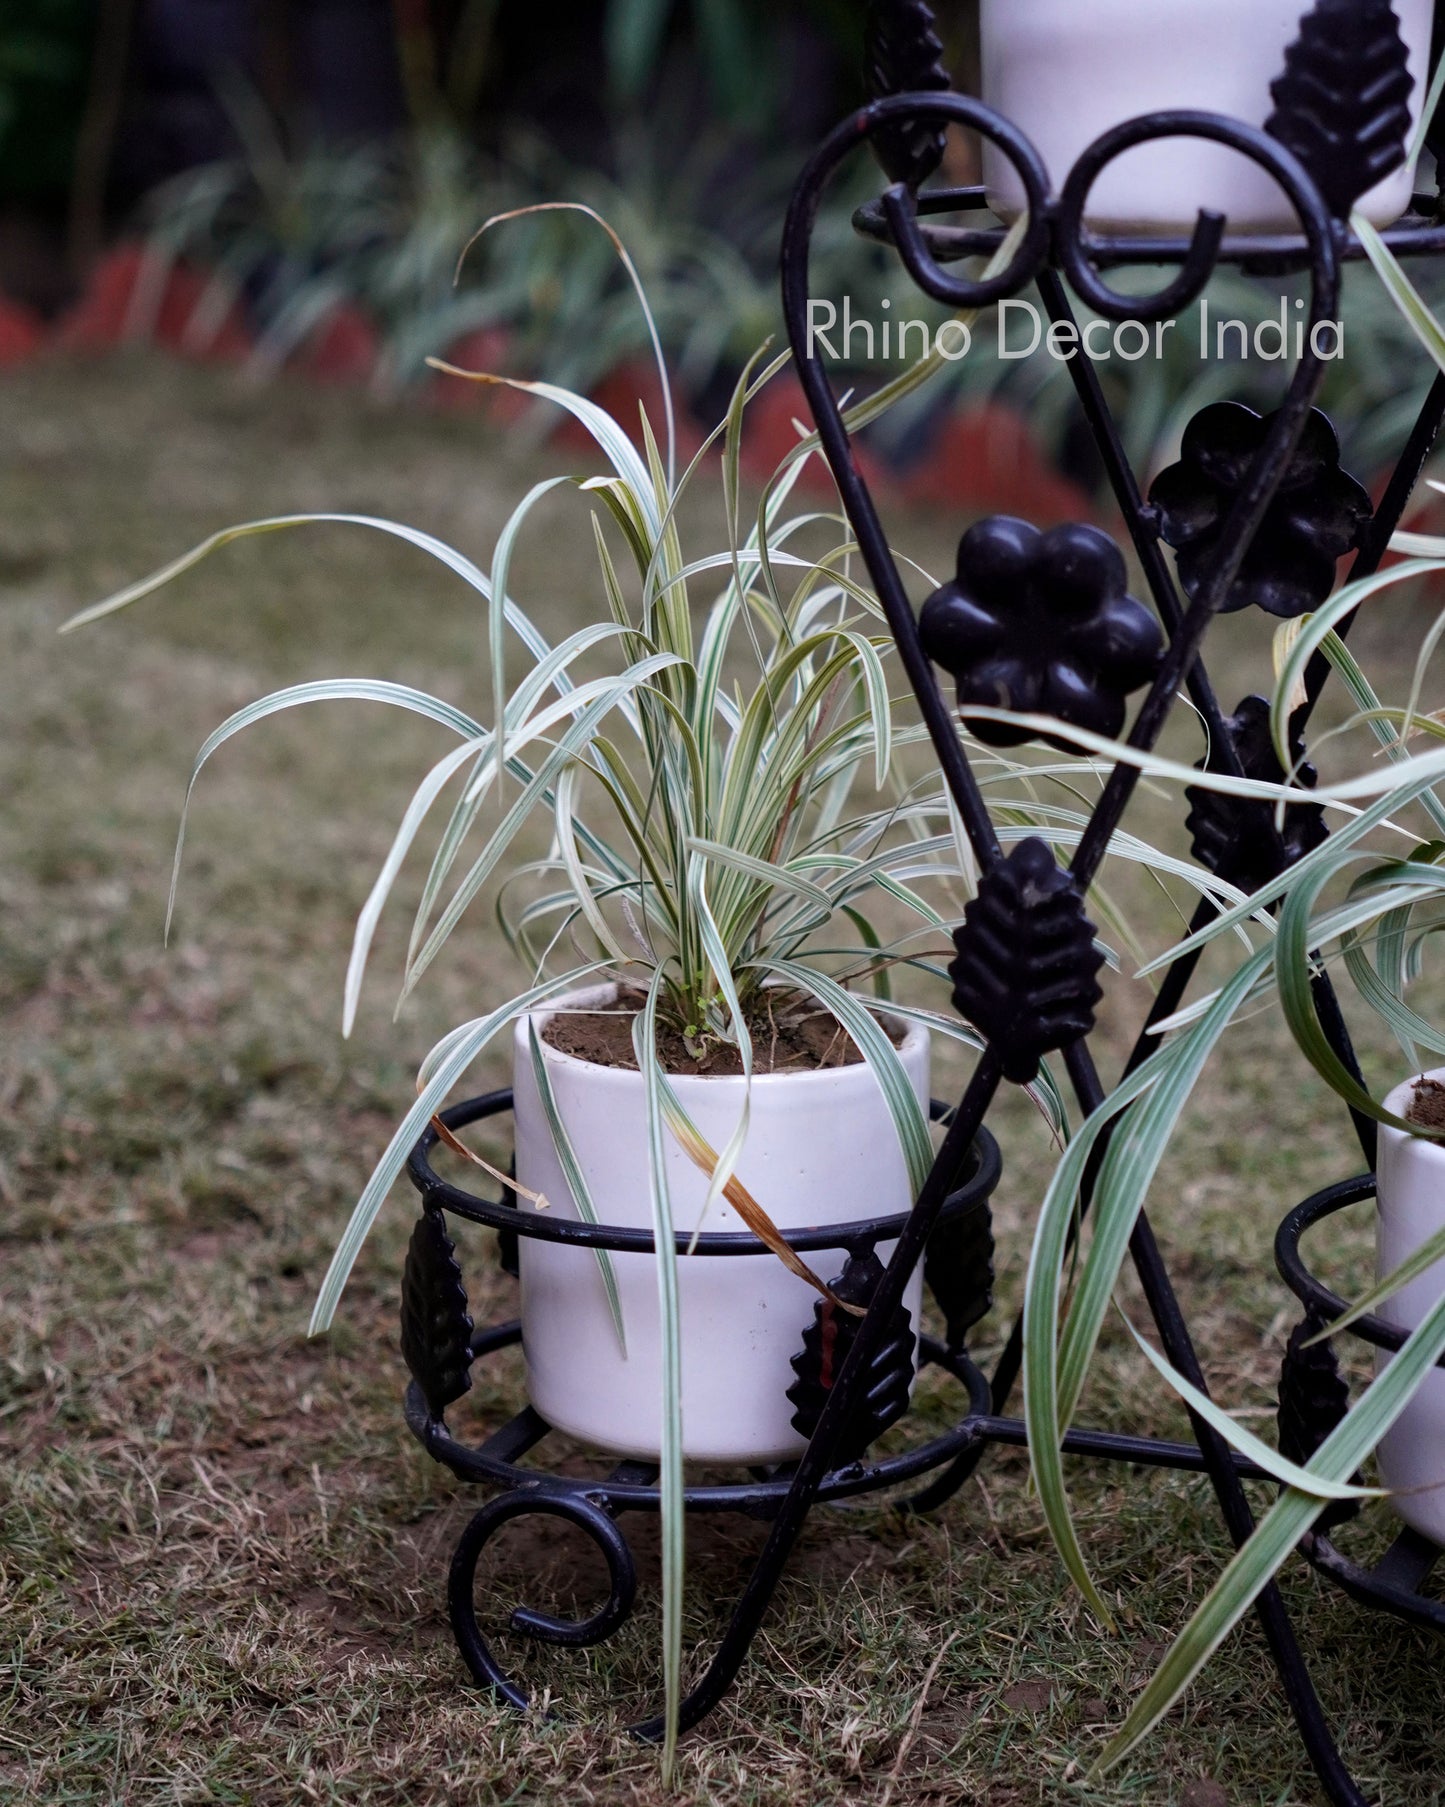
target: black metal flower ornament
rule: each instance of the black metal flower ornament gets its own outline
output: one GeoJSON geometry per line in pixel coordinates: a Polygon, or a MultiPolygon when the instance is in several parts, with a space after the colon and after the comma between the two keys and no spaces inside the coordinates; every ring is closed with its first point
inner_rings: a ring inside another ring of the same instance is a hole
{"type": "MultiPolygon", "coordinates": [[[[1339,441],[1326,415],[1312,409],[1277,491],[1231,585],[1223,609],[1230,612],[1254,604],[1275,616],[1292,617],[1311,611],[1324,601],[1334,586],[1336,560],[1356,547],[1373,510],[1368,492],[1340,466],[1339,441]]],[[[1207,405],[1191,419],[1183,435],[1180,460],[1160,473],[1150,490],[1150,501],[1159,512],[1161,537],[1176,550],[1180,584],[1192,598],[1203,584],[1219,551],[1230,510],[1273,419],[1234,401],[1207,405]]]]}
{"type": "MultiPolygon", "coordinates": [[[[1163,656],[1163,636],[1149,609],[1126,593],[1127,572],[1121,552],[1107,535],[1090,525],[1065,524],[1044,532],[1019,519],[997,515],[974,524],[959,541],[955,580],[940,587],[924,604],[919,625],[922,644],[929,657],[955,679],[960,709],[979,705],[1054,715],[1066,723],[1115,738],[1124,724],[1126,697],[1153,677],[1163,656]]],[[[977,738],[995,746],[1015,746],[1035,737],[1035,730],[993,721],[971,723],[977,738]]],[[[1068,741],[1045,735],[1050,744],[1068,748],[1068,741]]]]}

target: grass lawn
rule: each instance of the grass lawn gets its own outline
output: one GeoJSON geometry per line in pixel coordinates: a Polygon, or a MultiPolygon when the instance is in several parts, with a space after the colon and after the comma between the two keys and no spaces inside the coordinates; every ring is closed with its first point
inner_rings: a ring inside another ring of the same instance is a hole
{"type": "MultiPolygon", "coordinates": [[[[484,633],[475,597],[412,549],[355,531],[320,527],[236,546],[130,616],[57,641],[65,616],[232,520],[311,508],[386,513],[448,537],[485,564],[505,513],[537,474],[569,464],[502,445],[465,420],[373,413],[357,398],[290,388],[241,393],[230,380],[144,360],[97,369],[45,366],[6,377],[0,441],[0,796],[0,1799],[9,1802],[657,1802],[656,1756],[621,1733],[654,1699],[659,1600],[651,1526],[636,1531],[643,1582],[638,1614],[612,1643],[578,1654],[532,1647],[500,1630],[513,1603],[571,1605],[571,1533],[521,1525],[493,1545],[507,1569],[488,1598],[504,1657],[563,1711],[520,1719],[465,1686],[442,1602],[449,1550],[478,1500],[422,1456],[402,1426],[395,1308],[411,1200],[398,1188],[325,1341],[306,1341],[305,1318],[334,1240],[435,1036],[515,988],[505,950],[482,909],[395,1027],[386,986],[404,951],[405,902],[384,927],[355,1035],[340,1040],[340,985],[353,921],[414,782],[444,747],[439,729],[347,703],[281,717],[223,750],[199,786],[172,946],[160,934],[176,815],[195,748],[226,713],[279,684],[332,674],[398,678],[488,712],[484,633]]],[[[1099,1785],[1084,1782],[1088,1761],[1217,1572],[1226,1546],[1203,1480],[1077,1467],[1075,1497],[1088,1554],[1122,1614],[1118,1638],[1101,1639],[1064,1583],[1018,1454],[998,1454],[935,1522],[907,1522],[880,1503],[814,1516],[736,1692],[682,1749],[680,1796],[729,1807],[757,1804],[1296,1803],[1319,1799],[1252,1623],[1137,1757],[1099,1785]]],[[[1152,1205],[1220,1394],[1267,1430],[1291,1301],[1272,1277],[1268,1244],[1287,1204],[1359,1166],[1342,1113],[1264,1016],[1236,1028],[1194,1099],[1152,1205]]],[[[1327,1703],[1366,1790],[1399,1807],[1440,1801],[1445,1760],[1437,1652],[1423,1635],[1366,1615],[1296,1564],[1284,1578],[1327,1703]]],[[[582,504],[552,497],[520,552],[513,587],[554,633],[601,608],[582,504]]],[[[1001,1306],[983,1328],[985,1355],[1006,1328],[1050,1151],[1040,1122],[1017,1096],[1002,1100],[1001,1306]]],[[[708,1649],[764,1535],[746,1520],[696,1527],[690,1539],[689,1646],[708,1649]]],[[[1086,1410],[1093,1423],[1177,1432],[1182,1420],[1120,1330],[1110,1330],[1086,1410]]],[[[1221,625],[1226,702],[1263,682],[1267,635],[1237,618],[1221,625]]],[[[517,1367],[484,1366],[457,1424],[493,1425],[521,1404],[517,1367]]],[[[477,1320],[510,1315],[510,1288],[482,1235],[462,1249],[477,1320]]],[[[1367,1210],[1325,1240],[1341,1285],[1363,1278],[1371,1239],[1367,1210]]],[[[1119,986],[1103,1025],[1102,1056],[1115,1068],[1143,1007],[1141,986],[1119,986]]],[[[1377,670],[1418,638],[1410,602],[1359,641],[1377,670]]],[[[907,549],[939,570],[959,522],[900,520],[907,549]]],[[[1122,881],[1159,945],[1171,929],[1156,892],[1122,881]]],[[[1390,1526],[1380,1509],[1345,1537],[1379,1548],[1390,1526]]],[[[505,1078],[500,1052],[478,1069],[476,1090],[505,1078]]],[[[1392,1073],[1390,1050],[1369,1044],[1372,1079],[1392,1073]]],[[[597,1559],[585,1557],[579,1603],[589,1611],[597,1559]]],[[[949,1397],[924,1388],[924,1417],[944,1414],[949,1397]]]]}

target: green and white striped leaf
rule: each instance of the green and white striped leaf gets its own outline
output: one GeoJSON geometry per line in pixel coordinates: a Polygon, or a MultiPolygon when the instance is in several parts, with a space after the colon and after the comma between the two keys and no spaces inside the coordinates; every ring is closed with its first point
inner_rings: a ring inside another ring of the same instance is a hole
{"type": "MultiPolygon", "coordinates": [[[[1287,1488],[1236,1555],[1167,1654],[1094,1768],[1099,1773],[1118,1763],[1163,1718],[1250,1607],[1321,1510],[1318,1496],[1287,1488]]],[[[1388,1366],[1307,1464],[1311,1474],[1339,1483],[1355,1472],[1400,1414],[1445,1347],[1445,1299],[1441,1297],[1388,1366]]]]}
{"type": "Polygon", "coordinates": [[[451,729],[475,746],[486,738],[486,731],[470,717],[433,696],[399,684],[367,680],[321,680],[277,691],[234,713],[207,737],[196,757],[182,808],[167,904],[165,931],[168,938],[176,899],[190,803],[199,774],[213,753],[237,732],[283,710],[321,701],[368,701],[385,703],[423,716],[451,729]]]}
{"type": "MultiPolygon", "coordinates": [[[[600,1221],[584,1173],[557,1104],[546,1062],[533,1019],[529,1015],[527,1022],[529,1053],[532,1073],[555,1153],[579,1215],[586,1223],[596,1226],[600,1221]]],[[[610,1252],[598,1247],[594,1252],[622,1358],[627,1360],[627,1343],[621,1303],[610,1252]]]]}
{"type": "Polygon", "coordinates": [[[418,1096],[391,1139],[366,1184],[326,1273],[312,1315],[308,1334],[314,1335],[329,1328],[343,1289],[371,1227],[411,1151],[435,1113],[442,1108],[451,1089],[497,1035],[515,1019],[605,969],[606,962],[593,962],[542,982],[483,1017],[459,1026],[442,1039],[423,1063],[418,1096]]]}
{"type": "Polygon", "coordinates": [[[664,1787],[671,1785],[676,1756],[682,1688],[681,1658],[684,1575],[685,1510],[683,1492],[683,1436],[679,1302],[676,1249],[667,1172],[662,1094],[663,1078],[657,1047],[657,1013],[663,973],[660,966],[653,976],[643,1011],[633,1020],[633,1041],[638,1067],[644,1078],[648,1143],[647,1162],[656,1262],[661,1334],[662,1397],[660,1401],[660,1520],[663,1611],[664,1731],[662,1766],[664,1787]]]}

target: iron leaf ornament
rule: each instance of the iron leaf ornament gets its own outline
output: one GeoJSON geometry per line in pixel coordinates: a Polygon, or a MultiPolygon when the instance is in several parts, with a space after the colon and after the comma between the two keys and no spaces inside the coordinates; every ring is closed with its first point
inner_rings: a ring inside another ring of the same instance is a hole
{"type": "MultiPolygon", "coordinates": [[[[835,1459],[841,1467],[859,1459],[872,1443],[906,1412],[913,1380],[916,1338],[907,1309],[900,1304],[889,1325],[883,1341],[869,1365],[865,1388],[837,1446],[835,1459]]],[[[811,1437],[843,1363],[856,1336],[859,1319],[837,1309],[831,1300],[819,1299],[801,1349],[790,1361],[797,1377],[785,1394],[795,1407],[791,1422],[800,1435],[811,1437]]],[[[830,1283],[834,1294],[849,1305],[868,1306],[885,1271],[875,1251],[870,1248],[864,1254],[851,1254],[841,1275],[830,1283]]]]}
{"type": "MultiPolygon", "coordinates": [[[[943,47],[935,29],[933,10],[922,0],[870,0],[865,21],[865,80],[870,100],[920,90],[949,90],[952,83],[942,61],[943,47]]],[[[938,169],[945,148],[945,130],[939,123],[893,123],[872,134],[871,143],[876,158],[891,181],[916,189],[938,169]]]]}
{"type": "MultiPolygon", "coordinates": [[[[1332,1340],[1313,1341],[1326,1326],[1314,1312],[1308,1310],[1302,1322],[1290,1334],[1282,1361],[1278,1397],[1277,1430],[1280,1453],[1295,1464],[1307,1465],[1326,1438],[1335,1430],[1348,1411],[1349,1387],[1340,1372],[1332,1340]]],[[[1356,1516],[1360,1507],[1354,1500],[1328,1502],[1315,1524],[1322,1529],[1356,1516]]]]}
{"type": "Polygon", "coordinates": [[[1403,163],[1410,129],[1409,100],[1413,85],[1398,21],[1389,0],[1319,0],[1301,20],[1299,34],[1286,50],[1284,72],[1270,85],[1274,108],[1264,129],[1300,159],[1335,217],[1346,220],[1356,200],[1403,163]]]}
{"type": "MultiPolygon", "coordinates": [[[[1153,678],[1164,653],[1159,625],[1146,606],[1126,593],[1127,571],[1122,555],[1110,536],[1087,524],[1065,524],[1043,532],[1023,520],[999,514],[976,523],[959,540],[955,577],[926,600],[919,620],[920,640],[929,657],[954,678],[960,710],[979,705],[1058,716],[1063,722],[1114,738],[1124,726],[1127,696],[1153,678]]],[[[1014,746],[1036,737],[1035,729],[982,720],[969,725],[977,738],[993,746],[1014,746]]],[[[1042,737],[1066,751],[1071,743],[1057,736],[1042,737]]]]}
{"type": "MultiPolygon", "coordinates": [[[[1195,858],[1209,870],[1249,893],[1255,890],[1328,838],[1322,805],[1298,804],[1286,807],[1276,842],[1275,807],[1261,800],[1236,797],[1190,785],[1184,793],[1191,807],[1185,821],[1195,858]]],[[[1225,723],[1245,778],[1277,784],[1287,776],[1277,759],[1270,731],[1268,702],[1259,695],[1246,696],[1225,723]]],[[[1302,740],[1297,729],[1290,734],[1291,784],[1312,789],[1317,781],[1316,767],[1305,759],[1302,740]]],[[[1212,748],[1199,769],[1223,771],[1219,748],[1212,748]]]]}
{"type": "Polygon", "coordinates": [[[983,1034],[1001,1060],[1004,1077],[1018,1084],[1033,1081],[1042,1055],[1088,1034],[1094,1026],[1094,1007],[1103,995],[1095,977],[1104,960],[1074,878],[1058,865],[1048,844],[1031,835],[983,876],[954,936],[956,955],[948,970],[954,983],[953,1004],[960,1014],[983,1034]]]}
{"type": "MultiPolygon", "coordinates": [[[[1445,172],[1445,99],[1436,106],[1426,126],[1424,140],[1436,160],[1435,180],[1438,195],[1445,172]]],[[[1429,51],[1429,69],[1434,70],[1445,47],[1445,0],[1435,0],[1433,26],[1429,51]]]]}
{"type": "Polygon", "coordinates": [[[438,1417],[470,1388],[470,1343],[473,1325],[454,1247],[439,1211],[424,1209],[414,1227],[407,1251],[402,1284],[401,1348],[407,1367],[423,1393],[432,1417],[438,1417]]]}
{"type": "MultiPolygon", "coordinates": [[[[1341,468],[1338,437],[1326,415],[1312,408],[1276,492],[1222,605],[1226,613],[1253,605],[1284,619],[1307,613],[1323,602],[1335,585],[1336,561],[1356,547],[1373,510],[1368,492],[1341,468]]],[[[1161,537],[1176,550],[1179,581],[1190,598],[1200,591],[1221,550],[1229,513],[1273,420],[1237,402],[1211,403],[1192,417],[1182,437],[1180,460],[1161,472],[1150,489],[1150,501],[1158,512],[1161,537]]]]}
{"type": "Polygon", "coordinates": [[[988,1199],[980,1196],[964,1209],[949,1216],[946,1202],[942,1219],[927,1241],[924,1259],[924,1279],[946,1320],[946,1346],[953,1355],[962,1351],[968,1331],[986,1316],[993,1302],[995,1242],[988,1199]]]}

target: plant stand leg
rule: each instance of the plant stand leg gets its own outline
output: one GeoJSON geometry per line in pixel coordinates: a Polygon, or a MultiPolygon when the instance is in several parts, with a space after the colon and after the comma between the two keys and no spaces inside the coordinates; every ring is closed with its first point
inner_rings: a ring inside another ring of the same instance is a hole
{"type": "Polygon", "coordinates": [[[528,1693],[510,1678],[497,1661],[479,1627],[474,1602],[475,1573],[485,1545],[500,1527],[518,1517],[537,1514],[561,1518],[583,1530],[602,1553],[608,1568],[610,1596],[598,1611],[582,1621],[567,1621],[520,1606],[510,1616],[510,1627],[542,1642],[574,1648],[587,1647],[609,1638],[631,1615],[637,1586],[635,1566],[628,1543],[608,1512],[576,1493],[549,1493],[529,1489],[510,1492],[490,1501],[473,1516],[456,1546],[448,1577],[448,1611],[457,1645],[475,1681],[523,1712],[532,1704],[528,1693]]]}

